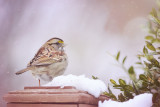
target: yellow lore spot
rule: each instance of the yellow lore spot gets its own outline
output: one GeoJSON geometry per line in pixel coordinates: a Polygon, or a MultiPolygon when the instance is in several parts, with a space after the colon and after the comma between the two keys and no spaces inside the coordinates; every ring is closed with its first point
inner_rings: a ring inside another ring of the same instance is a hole
{"type": "Polygon", "coordinates": [[[57,42],[59,43],[64,43],[64,42],[60,40],[60,41],[57,42]]]}

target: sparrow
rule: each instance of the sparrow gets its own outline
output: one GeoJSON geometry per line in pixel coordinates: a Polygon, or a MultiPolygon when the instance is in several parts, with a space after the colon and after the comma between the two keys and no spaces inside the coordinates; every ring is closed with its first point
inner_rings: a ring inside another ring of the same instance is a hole
{"type": "Polygon", "coordinates": [[[39,87],[40,85],[40,80],[48,81],[48,82],[52,80],[55,77],[61,75],[65,72],[65,70],[67,67],[68,63],[67,56],[64,50],[64,45],[65,47],[64,41],[62,39],[58,38],[54,37],[56,38],[52,38],[49,40],[43,45],[41,47],[35,55],[33,59],[28,63],[27,67],[15,73],[17,75],[21,74],[28,71],[32,71],[31,72],[33,76],[34,77],[39,80],[39,87]]]}

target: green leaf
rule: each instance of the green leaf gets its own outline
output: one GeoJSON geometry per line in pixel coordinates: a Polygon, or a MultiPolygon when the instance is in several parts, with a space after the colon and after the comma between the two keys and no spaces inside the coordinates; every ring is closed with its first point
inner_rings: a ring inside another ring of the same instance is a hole
{"type": "Polygon", "coordinates": [[[110,94],[107,92],[103,92],[103,94],[109,96],[110,98],[110,94]]]}
{"type": "Polygon", "coordinates": [[[112,92],[108,84],[108,88],[109,94],[112,94],[112,92]]]}
{"type": "Polygon", "coordinates": [[[109,96],[115,100],[117,100],[116,96],[113,94],[108,84],[108,89],[109,93],[107,94],[107,92],[105,92],[107,96],[108,95],[109,96]]]}
{"type": "Polygon", "coordinates": [[[147,23],[146,27],[147,27],[149,31],[148,32],[152,34],[156,34],[155,33],[152,27],[152,23],[150,19],[147,23]]]}
{"type": "Polygon", "coordinates": [[[140,74],[139,77],[140,80],[147,81],[147,77],[143,74],[140,74]]]}
{"type": "Polygon", "coordinates": [[[117,54],[116,58],[117,62],[119,60],[120,52],[120,50],[117,54]]]}
{"type": "Polygon", "coordinates": [[[119,96],[118,94],[118,100],[122,102],[126,101],[125,100],[125,98],[121,92],[119,96]]]}
{"type": "Polygon", "coordinates": [[[126,85],[126,84],[125,80],[119,79],[119,84],[122,86],[126,85]]]}
{"type": "Polygon", "coordinates": [[[137,57],[139,60],[143,57],[146,55],[144,55],[138,54],[137,57]]]}
{"type": "Polygon", "coordinates": [[[112,99],[117,101],[117,99],[115,95],[113,94],[111,94],[111,97],[112,99]]]}
{"type": "Polygon", "coordinates": [[[104,92],[103,94],[107,96],[112,98],[113,100],[117,101],[117,99],[115,95],[113,94],[107,93],[109,92],[104,92]]]}
{"type": "Polygon", "coordinates": [[[122,62],[124,64],[126,60],[127,56],[125,56],[122,62]]]}
{"type": "Polygon", "coordinates": [[[159,63],[155,58],[151,60],[151,63],[157,67],[159,67],[159,63]]]}
{"type": "Polygon", "coordinates": [[[147,83],[143,81],[142,84],[142,89],[144,89],[148,87],[148,84],[147,83]]]}
{"type": "Polygon", "coordinates": [[[160,55],[160,52],[151,52],[148,54],[152,56],[153,55],[160,55]]]}
{"type": "Polygon", "coordinates": [[[152,43],[160,43],[160,39],[156,38],[158,39],[154,39],[153,38],[152,43]]]}
{"type": "Polygon", "coordinates": [[[120,91],[124,91],[125,90],[121,88],[120,91]]]}
{"type": "Polygon", "coordinates": [[[146,40],[146,44],[147,48],[153,51],[156,51],[155,47],[151,44],[153,43],[151,43],[147,41],[146,40]]]}
{"type": "Polygon", "coordinates": [[[131,66],[128,71],[129,74],[135,74],[135,72],[133,66],[131,66]]]}
{"type": "Polygon", "coordinates": [[[150,16],[150,20],[154,22],[155,24],[160,25],[160,20],[151,13],[150,16]]]}
{"type": "Polygon", "coordinates": [[[152,36],[146,36],[145,39],[148,40],[153,40],[155,38],[152,36]]]}
{"type": "Polygon", "coordinates": [[[112,79],[110,79],[110,82],[115,85],[117,85],[117,83],[112,79]]]}
{"type": "Polygon", "coordinates": [[[116,85],[112,86],[115,87],[117,89],[122,86],[120,85],[116,85]]]}
{"type": "Polygon", "coordinates": [[[128,73],[131,79],[131,80],[135,82],[137,80],[136,77],[136,76],[133,66],[132,66],[128,69],[128,73]]]}
{"type": "Polygon", "coordinates": [[[127,99],[132,99],[133,97],[133,96],[130,92],[126,91],[124,91],[124,95],[127,97],[129,98],[127,99]]]}
{"type": "Polygon", "coordinates": [[[142,63],[140,62],[136,62],[136,64],[142,65],[142,63]]]}
{"type": "Polygon", "coordinates": [[[144,54],[148,54],[148,51],[145,47],[144,45],[143,52],[144,54]]]}
{"type": "Polygon", "coordinates": [[[142,86],[143,80],[138,80],[138,83],[137,81],[136,85],[138,88],[142,88],[142,86]]]}
{"type": "Polygon", "coordinates": [[[99,78],[92,75],[92,78],[96,80],[97,79],[99,78]]]}
{"type": "Polygon", "coordinates": [[[148,61],[150,61],[154,58],[153,55],[147,55],[145,56],[148,61]]]}
{"type": "Polygon", "coordinates": [[[159,67],[159,62],[151,55],[147,56],[146,55],[147,60],[151,62],[151,63],[157,67],[159,67]]]}
{"type": "Polygon", "coordinates": [[[133,87],[129,85],[125,85],[124,89],[131,92],[135,92],[134,91],[133,87]]]}
{"type": "Polygon", "coordinates": [[[151,13],[156,17],[157,17],[157,13],[155,9],[153,8],[152,7],[152,12],[151,13]]]}
{"type": "Polygon", "coordinates": [[[137,96],[139,94],[136,84],[132,81],[132,85],[135,93],[137,96]]]}
{"type": "Polygon", "coordinates": [[[146,66],[147,67],[150,69],[152,66],[153,65],[149,63],[148,64],[145,60],[144,63],[146,66]]]}

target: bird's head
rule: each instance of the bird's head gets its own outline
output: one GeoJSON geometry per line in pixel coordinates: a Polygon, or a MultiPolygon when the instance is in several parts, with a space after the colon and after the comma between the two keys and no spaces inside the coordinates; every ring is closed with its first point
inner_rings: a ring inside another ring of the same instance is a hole
{"type": "Polygon", "coordinates": [[[62,48],[66,45],[64,45],[64,41],[62,39],[58,38],[52,38],[46,42],[48,45],[52,46],[56,49],[59,50],[60,49],[64,49],[62,48]]]}

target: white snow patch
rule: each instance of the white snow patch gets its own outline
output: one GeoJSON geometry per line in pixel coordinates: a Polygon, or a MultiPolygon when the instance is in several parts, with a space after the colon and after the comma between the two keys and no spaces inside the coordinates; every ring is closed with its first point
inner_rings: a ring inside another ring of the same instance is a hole
{"type": "Polygon", "coordinates": [[[99,97],[101,93],[107,90],[107,88],[104,82],[98,79],[94,80],[95,79],[90,79],[86,77],[84,76],[86,75],[77,76],[70,74],[71,75],[63,76],[64,75],[56,77],[52,80],[52,81],[45,85],[46,86],[62,86],[60,87],[68,86],[72,86],[79,90],[87,91],[90,94],[96,97],[99,97]]]}
{"type": "Polygon", "coordinates": [[[118,102],[110,100],[106,101],[103,102],[103,104],[100,100],[99,103],[99,107],[151,107],[152,105],[152,94],[145,93],[145,94],[138,95],[133,98],[135,99],[130,99],[129,101],[123,102],[118,102]]]}

